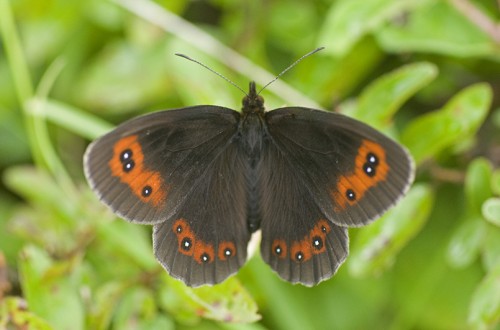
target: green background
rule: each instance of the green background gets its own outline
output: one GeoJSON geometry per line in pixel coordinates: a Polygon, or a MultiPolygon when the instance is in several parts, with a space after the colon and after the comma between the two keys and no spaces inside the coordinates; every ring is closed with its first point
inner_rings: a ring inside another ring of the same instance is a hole
{"type": "Polygon", "coordinates": [[[500,318],[500,111],[500,14],[498,1],[437,0],[185,1],[110,0],[68,1],[0,0],[0,328],[59,329],[456,329],[496,329],[500,318]],[[208,71],[173,54],[183,53],[196,58],[245,89],[251,79],[261,87],[299,57],[321,45],[327,48],[300,63],[262,93],[268,109],[289,105],[309,106],[340,112],[366,122],[405,144],[418,164],[416,182],[405,199],[381,219],[364,228],[350,230],[350,257],[333,278],[311,289],[281,281],[262,261],[257,251],[237,275],[219,286],[190,289],[167,275],[154,259],[151,248],[151,227],[130,224],[116,218],[100,204],[83,179],[82,156],[88,142],[132,116],[156,110],[202,104],[216,104],[239,110],[243,93],[208,71]]]}

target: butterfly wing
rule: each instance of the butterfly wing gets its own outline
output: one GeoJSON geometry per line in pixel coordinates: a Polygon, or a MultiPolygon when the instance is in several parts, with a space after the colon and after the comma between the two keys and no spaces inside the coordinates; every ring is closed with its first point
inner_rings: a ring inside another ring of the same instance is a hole
{"type": "Polygon", "coordinates": [[[291,107],[276,110],[266,113],[266,119],[269,141],[266,147],[269,151],[263,157],[261,172],[262,220],[261,224],[262,232],[261,254],[266,262],[285,279],[311,286],[331,276],[347,256],[347,233],[345,227],[367,225],[398,201],[408,189],[413,179],[413,162],[407,151],[395,142],[368,126],[345,116],[306,108],[291,107]],[[280,196],[287,196],[287,200],[281,199],[281,209],[276,209],[280,202],[280,196]],[[266,198],[270,198],[273,203],[266,203],[266,198]]]}
{"type": "Polygon", "coordinates": [[[268,143],[262,156],[259,179],[261,202],[261,228],[262,232],[261,251],[262,258],[284,279],[293,283],[301,283],[308,286],[314,285],[332,276],[348,255],[348,240],[347,229],[333,224],[316,203],[310,192],[300,179],[297,166],[288,159],[289,155],[282,153],[278,147],[272,143],[268,143]]]}
{"type": "Polygon", "coordinates": [[[195,286],[220,282],[238,270],[246,259],[246,247],[250,235],[246,223],[246,212],[245,163],[233,138],[238,129],[240,114],[230,109],[211,106],[199,106],[189,108],[159,112],[134,119],[121,125],[89,146],[84,159],[85,171],[88,181],[104,203],[120,216],[132,222],[147,224],[154,224],[153,243],[156,257],[172,276],[181,279],[188,285],[195,286]]]}
{"type": "Polygon", "coordinates": [[[190,286],[219,283],[238,270],[246,260],[247,253],[246,249],[250,236],[246,221],[247,217],[246,201],[247,193],[244,172],[246,165],[243,158],[239,152],[239,145],[233,141],[207,166],[205,171],[194,185],[189,197],[178,209],[172,220],[155,225],[153,237],[155,255],[171,275],[181,279],[190,286]]]}

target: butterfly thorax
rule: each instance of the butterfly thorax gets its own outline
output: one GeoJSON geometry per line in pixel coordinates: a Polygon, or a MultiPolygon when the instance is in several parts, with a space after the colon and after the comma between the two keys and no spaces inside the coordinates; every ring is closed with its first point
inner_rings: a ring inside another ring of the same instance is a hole
{"type": "Polygon", "coordinates": [[[243,105],[242,110],[243,114],[254,113],[264,114],[264,100],[261,96],[257,94],[256,89],[255,82],[251,81],[249,85],[249,93],[243,99],[243,105]]]}
{"type": "Polygon", "coordinates": [[[265,130],[264,109],[264,100],[256,91],[256,87],[254,82],[250,82],[249,87],[249,92],[243,99],[242,115],[239,127],[239,136],[240,134],[243,149],[248,158],[247,157],[250,168],[255,168],[259,161],[262,150],[262,143],[265,130]]]}

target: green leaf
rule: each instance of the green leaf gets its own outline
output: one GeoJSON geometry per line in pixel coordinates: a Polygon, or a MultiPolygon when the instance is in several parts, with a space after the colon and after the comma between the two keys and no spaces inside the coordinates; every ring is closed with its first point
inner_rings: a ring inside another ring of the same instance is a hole
{"type": "Polygon", "coordinates": [[[100,330],[109,329],[113,315],[114,315],[116,307],[120,301],[126,288],[126,284],[115,281],[112,281],[100,286],[93,290],[94,297],[88,318],[88,329],[93,329],[100,330]]]}
{"type": "Polygon", "coordinates": [[[64,103],[53,100],[39,100],[35,99],[29,108],[32,109],[42,109],[42,112],[32,114],[36,116],[42,116],[46,118],[51,122],[81,136],[92,140],[110,131],[114,126],[98,117],[94,116],[75,107],[64,103]]]}
{"type": "Polygon", "coordinates": [[[499,227],[500,227],[500,198],[489,198],[483,203],[482,208],[482,213],[485,219],[489,221],[491,223],[499,227]]]}
{"type": "Polygon", "coordinates": [[[476,158],[469,164],[465,178],[464,189],[470,211],[475,215],[481,214],[482,205],[488,198],[492,196],[491,186],[492,166],[488,160],[483,158],[476,158]]]}
{"type": "Polygon", "coordinates": [[[457,268],[464,268],[468,266],[477,259],[483,242],[486,234],[484,221],[480,218],[476,218],[472,219],[468,219],[461,224],[456,230],[452,237],[447,250],[447,261],[453,266],[457,268]]]}
{"type": "Polygon", "coordinates": [[[146,271],[152,271],[158,268],[158,263],[153,256],[151,240],[145,234],[143,228],[133,224],[129,224],[122,220],[117,220],[119,221],[106,222],[99,226],[98,227],[98,238],[112,248],[118,254],[125,255],[146,271]]]}
{"type": "Polygon", "coordinates": [[[54,328],[50,326],[47,322],[26,308],[26,301],[20,298],[8,297],[5,299],[0,299],[0,329],[19,329],[42,330],[53,330],[54,328]]]}
{"type": "Polygon", "coordinates": [[[352,245],[352,251],[348,261],[349,272],[356,276],[362,276],[378,273],[392,264],[397,254],[421,229],[425,223],[431,211],[433,202],[433,194],[432,190],[429,186],[422,184],[418,184],[413,186],[406,197],[395,207],[386,213],[383,217],[367,227],[361,230],[352,245]]]}
{"type": "Polygon", "coordinates": [[[186,286],[182,282],[166,276],[168,287],[163,288],[161,293],[162,301],[162,305],[180,321],[191,324],[196,323],[199,317],[225,322],[241,322],[245,323],[254,322],[260,319],[260,315],[257,314],[257,307],[256,303],[250,295],[236,278],[232,277],[221,283],[215,286],[204,286],[194,289],[186,286]]]}
{"type": "Polygon", "coordinates": [[[161,330],[175,329],[174,322],[162,315],[158,315],[158,311],[152,291],[139,287],[134,287],[124,292],[124,293],[119,302],[113,324],[114,328],[119,329],[146,329],[163,329],[161,330]]]}
{"type": "Polygon", "coordinates": [[[500,264],[500,228],[490,224],[486,223],[486,233],[483,245],[482,257],[482,261],[485,269],[488,271],[500,264]]]}
{"type": "Polygon", "coordinates": [[[430,82],[437,74],[437,67],[430,63],[421,62],[404,66],[376,80],[363,91],[358,100],[358,104],[352,115],[356,118],[364,121],[375,127],[380,128],[387,124],[391,120],[393,115],[401,106],[405,102],[419,90],[430,82]]]}
{"type": "Polygon", "coordinates": [[[433,157],[443,150],[460,143],[464,140],[472,137],[483,122],[488,113],[492,98],[492,92],[490,87],[486,84],[477,84],[464,89],[455,96],[441,109],[435,112],[424,115],[411,122],[406,128],[401,136],[401,142],[407,146],[411,152],[417,164],[428,158],[433,157]]]}
{"type": "Polygon", "coordinates": [[[497,169],[493,171],[491,181],[491,191],[496,195],[500,195],[500,169],[497,169]]]}
{"type": "Polygon", "coordinates": [[[383,48],[392,52],[422,52],[427,53],[431,52],[456,57],[490,56],[498,53],[498,49],[493,40],[477,26],[471,22],[462,14],[452,7],[449,1],[428,1],[421,6],[407,13],[404,22],[395,21],[378,30],[376,34],[377,39],[383,48]]]}
{"type": "MultiPolygon", "coordinates": [[[[165,94],[166,88],[166,78],[169,72],[165,62],[165,54],[161,44],[161,39],[157,40],[157,45],[149,47],[140,47],[136,45],[124,42],[120,40],[114,43],[109,43],[100,55],[96,56],[93,63],[86,68],[81,80],[77,81],[73,90],[78,93],[74,96],[83,104],[90,109],[99,109],[104,113],[115,112],[121,113],[133,110],[138,107],[142,107],[157,95],[165,94]]],[[[149,26],[141,32],[148,33],[157,32],[149,26]]]]}
{"type": "Polygon", "coordinates": [[[64,191],[61,188],[46,171],[30,166],[17,166],[7,169],[4,173],[4,182],[8,187],[34,204],[44,206],[45,208],[54,210],[68,218],[75,217],[77,206],[73,195],[69,195],[64,191]]]}
{"type": "Polygon", "coordinates": [[[385,21],[418,5],[422,0],[418,1],[412,0],[403,1],[393,0],[373,0],[369,1],[361,0],[345,0],[341,1],[337,1],[335,5],[331,6],[330,10],[327,14],[324,25],[319,35],[319,44],[326,47],[326,51],[338,56],[342,56],[349,52],[355,43],[368,33],[372,32],[381,26],[385,21]]]}
{"type": "Polygon", "coordinates": [[[500,320],[500,263],[497,263],[496,267],[490,270],[474,292],[470,306],[468,318],[468,322],[477,329],[494,329],[500,320]]]}
{"type": "Polygon", "coordinates": [[[78,264],[71,260],[53,261],[45,251],[33,246],[28,246],[22,252],[19,262],[19,266],[22,289],[29,306],[32,311],[46,320],[57,329],[84,329],[84,307],[80,295],[78,268],[78,264]]]}

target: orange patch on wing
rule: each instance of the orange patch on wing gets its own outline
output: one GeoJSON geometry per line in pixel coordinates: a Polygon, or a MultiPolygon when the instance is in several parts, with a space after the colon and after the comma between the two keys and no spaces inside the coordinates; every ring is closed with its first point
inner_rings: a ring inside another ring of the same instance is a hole
{"type": "Polygon", "coordinates": [[[137,139],[137,135],[133,135],[121,139],[114,145],[112,157],[108,164],[111,171],[112,175],[119,178],[121,182],[127,184],[134,195],[146,203],[150,203],[156,207],[161,207],[166,200],[167,192],[166,186],[159,172],[147,169],[144,163],[144,155],[140,144],[137,139]],[[122,154],[127,151],[131,151],[131,157],[126,160],[121,160],[122,154]],[[124,169],[127,164],[132,165],[128,172],[124,169]]]}
{"type": "Polygon", "coordinates": [[[308,260],[312,257],[312,253],[311,248],[309,245],[308,238],[310,237],[306,236],[303,240],[299,241],[296,241],[292,243],[290,251],[291,257],[294,261],[299,262],[303,262],[308,260]]]}
{"type": "Polygon", "coordinates": [[[224,241],[218,244],[218,258],[223,261],[228,259],[236,255],[236,248],[234,242],[224,241]],[[229,252],[229,254],[225,253],[229,252]]]}
{"type": "Polygon", "coordinates": [[[287,255],[287,245],[284,239],[275,239],[272,244],[271,248],[274,255],[280,258],[285,258],[287,255]],[[280,251],[278,254],[277,249],[280,249],[280,251]]]}
{"type": "MultiPolygon", "coordinates": [[[[292,242],[290,250],[290,257],[293,261],[298,262],[303,262],[308,260],[315,255],[317,255],[326,252],[326,238],[327,234],[331,231],[331,227],[328,221],[323,219],[320,219],[307,235],[304,236],[301,240],[292,242]]],[[[273,242],[282,241],[280,240],[276,240],[273,242]]]]}
{"type": "Polygon", "coordinates": [[[187,223],[185,219],[177,219],[174,223],[172,227],[173,232],[176,234],[178,242],[178,251],[187,256],[192,256],[194,252],[194,248],[196,241],[195,235],[194,234],[190,227],[187,223]]]}
{"type": "Polygon", "coordinates": [[[200,240],[196,240],[196,242],[194,248],[194,260],[201,264],[204,263],[209,263],[213,262],[214,258],[214,249],[212,244],[208,244],[200,240]]]}
{"type": "Polygon", "coordinates": [[[389,171],[389,167],[386,161],[386,156],[385,151],[382,146],[374,142],[367,140],[363,140],[354,162],[355,166],[354,170],[349,174],[342,176],[337,183],[336,189],[331,192],[331,197],[335,205],[335,211],[343,211],[347,206],[354,205],[360,200],[369,189],[375,186],[380,182],[385,180],[389,171]],[[364,166],[370,166],[375,172],[373,176],[368,175],[365,171],[364,166]],[[376,163],[370,163],[368,160],[370,154],[376,157],[376,163]]]}
{"type": "MultiPolygon", "coordinates": [[[[178,251],[184,255],[193,257],[196,262],[200,264],[213,262],[215,257],[215,250],[213,244],[207,243],[196,237],[195,233],[191,228],[186,220],[182,218],[176,220],[172,226],[172,231],[176,234],[178,243],[178,251]]],[[[236,254],[236,250],[234,242],[224,241],[219,244],[217,256],[221,261],[225,261],[236,254]],[[226,255],[227,248],[231,251],[231,255],[226,255]]]]}

